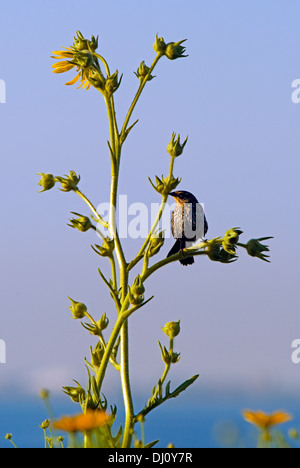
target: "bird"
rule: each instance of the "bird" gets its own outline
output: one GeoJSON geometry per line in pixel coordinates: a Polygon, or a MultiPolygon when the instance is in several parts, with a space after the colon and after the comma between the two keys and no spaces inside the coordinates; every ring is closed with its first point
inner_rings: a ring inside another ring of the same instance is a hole
{"type": "MultiPolygon", "coordinates": [[[[200,238],[204,238],[208,230],[208,225],[203,206],[198,201],[196,197],[191,192],[180,190],[182,191],[173,191],[168,194],[175,199],[176,203],[174,210],[171,215],[171,228],[172,234],[176,241],[166,257],[169,257],[191,246],[194,242],[200,238]]],[[[179,260],[182,265],[186,266],[194,264],[194,257],[190,256],[179,260]]]]}

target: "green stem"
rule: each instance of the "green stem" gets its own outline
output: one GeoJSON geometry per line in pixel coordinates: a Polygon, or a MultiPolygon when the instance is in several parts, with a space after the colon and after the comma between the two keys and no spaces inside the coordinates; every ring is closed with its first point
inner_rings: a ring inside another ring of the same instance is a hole
{"type": "Polygon", "coordinates": [[[132,396],[130,384],[129,369],[129,357],[128,334],[128,320],[126,320],[122,327],[121,332],[121,363],[120,361],[121,369],[121,379],[123,395],[125,410],[125,420],[124,433],[122,445],[122,448],[130,448],[131,444],[132,436],[132,428],[134,412],[132,396]]]}
{"type": "Polygon", "coordinates": [[[75,191],[85,202],[89,207],[91,209],[95,216],[98,221],[103,227],[108,228],[108,223],[104,221],[98,213],[95,207],[94,206],[86,196],[77,188],[75,191]]]}
{"type": "Polygon", "coordinates": [[[117,319],[114,327],[106,347],[96,378],[97,385],[99,394],[100,394],[101,389],[106,370],[113,348],[118,338],[121,329],[126,319],[126,314],[120,314],[117,319]]]}
{"type": "Polygon", "coordinates": [[[150,76],[159,60],[162,56],[163,55],[158,53],[155,58],[148,72],[148,73],[141,82],[139,86],[138,90],[133,100],[125,119],[124,122],[121,132],[121,136],[123,136],[127,128],[130,119],[134,109],[141,94],[148,80],[149,75],[150,76]]]}
{"type": "MultiPolygon", "coordinates": [[[[168,198],[168,194],[163,194],[162,199],[159,210],[148,235],[140,250],[133,261],[129,263],[128,270],[129,271],[140,261],[145,250],[153,234],[154,233],[161,218],[168,198]]],[[[173,173],[173,171],[175,158],[171,156],[171,158],[168,177],[170,181],[173,173]]],[[[144,274],[144,270],[143,268],[143,272],[144,274]]]]}
{"type": "Polygon", "coordinates": [[[109,67],[106,60],[105,60],[103,56],[100,55],[95,52],[93,52],[94,57],[95,56],[99,59],[100,59],[103,64],[104,65],[107,76],[107,77],[110,76],[110,72],[109,67]]]}
{"type": "MultiPolygon", "coordinates": [[[[165,368],[161,378],[160,381],[160,383],[161,387],[164,383],[171,367],[171,361],[166,364],[165,363],[165,368]]],[[[169,355],[172,356],[173,352],[174,340],[173,338],[170,338],[170,342],[169,355]]],[[[155,400],[160,390],[159,384],[154,394],[153,395],[153,401],[155,400]]]]}
{"type": "Polygon", "coordinates": [[[110,255],[111,268],[112,272],[112,276],[113,288],[116,293],[117,293],[118,289],[117,279],[116,268],[115,259],[113,255],[111,257],[110,255]]]}
{"type": "MultiPolygon", "coordinates": [[[[192,252],[192,249],[186,249],[184,250],[186,251],[177,253],[158,262],[150,267],[145,273],[141,275],[141,281],[143,282],[153,274],[154,272],[168,264],[179,260],[187,257],[188,256],[187,252],[191,251],[192,252]]],[[[198,251],[191,254],[194,256],[204,255],[208,254],[204,251],[198,251]]]]}

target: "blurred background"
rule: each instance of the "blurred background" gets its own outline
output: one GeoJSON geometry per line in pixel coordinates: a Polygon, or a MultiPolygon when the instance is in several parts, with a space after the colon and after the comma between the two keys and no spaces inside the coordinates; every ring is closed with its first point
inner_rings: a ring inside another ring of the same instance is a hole
{"type": "MultiPolygon", "coordinates": [[[[239,226],[244,232],[240,241],[270,235],[271,264],[251,257],[241,250],[239,261],[227,266],[198,257],[193,267],[183,268],[179,263],[170,265],[147,281],[146,297],[155,294],[155,300],[132,317],[130,328],[131,352],[131,379],[137,409],[143,406],[163,369],[157,342],[166,339],[160,328],[168,321],[181,319],[181,331],[174,350],[181,353],[181,360],[170,373],[173,387],[198,372],[200,377],[189,390],[149,416],[148,440],[160,438],[162,447],[171,441],[178,447],[217,446],[215,424],[237,424],[240,431],[249,429],[242,423],[241,410],[248,407],[270,411],[280,408],[299,414],[300,366],[292,363],[292,340],[300,338],[299,313],[299,139],[300,105],[292,102],[292,81],[300,78],[299,33],[300,4],[297,0],[208,1],[192,0],[183,3],[175,0],[141,2],[137,0],[106,2],[2,0],[0,12],[0,78],[6,83],[6,103],[0,103],[1,289],[0,337],[6,344],[6,364],[0,364],[0,446],[8,446],[3,435],[11,431],[19,446],[42,446],[42,431],[37,427],[47,415],[38,397],[39,389],[49,388],[57,414],[79,411],[61,392],[62,385],[72,385],[72,378],[86,385],[86,371],[83,359],[96,342],[70,315],[68,296],[85,303],[93,316],[100,317],[105,311],[113,323],[115,313],[110,297],[97,272],[100,259],[89,246],[99,240],[91,232],[83,234],[66,226],[72,211],[89,214],[82,201],[72,193],[64,193],[56,189],[38,195],[39,171],[62,175],[73,169],[81,175],[80,189],[97,204],[108,200],[110,165],[106,142],[109,136],[105,106],[101,95],[93,89],[87,91],[63,85],[74,77],[74,72],[56,76],[51,71],[51,52],[71,45],[78,29],[88,38],[99,35],[99,51],[108,60],[111,70],[124,74],[122,83],[115,96],[118,121],[122,122],[138,86],[134,73],[143,59],[149,67],[155,55],[152,47],[157,33],[168,42],[186,39],[187,58],[170,61],[163,57],[155,71],[156,78],[149,82],[131,120],[140,119],[124,146],[119,193],[128,196],[128,203],[141,202],[149,205],[161,201],[147,180],[167,173],[170,158],[165,149],[173,131],[189,138],[183,155],[177,159],[174,174],[183,178],[180,188],[191,191],[204,203],[209,225],[208,238],[223,235],[227,229],[239,226]]],[[[117,374],[111,370],[104,389],[110,403],[119,403],[121,392],[117,374]]],[[[124,242],[127,258],[134,256],[143,240],[137,239],[124,242]]],[[[168,239],[159,255],[163,259],[173,242],[168,239]]]]}

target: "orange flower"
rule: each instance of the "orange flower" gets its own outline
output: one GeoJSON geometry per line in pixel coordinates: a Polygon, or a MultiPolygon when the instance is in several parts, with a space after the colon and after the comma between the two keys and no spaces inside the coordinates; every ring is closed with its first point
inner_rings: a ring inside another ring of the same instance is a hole
{"type": "Polygon", "coordinates": [[[89,409],[86,413],[82,413],[74,416],[65,416],[58,420],[53,422],[53,428],[57,430],[61,430],[67,432],[75,433],[76,432],[85,432],[94,429],[98,427],[103,426],[107,423],[109,419],[109,415],[105,411],[101,410],[93,410],[89,409]]]}
{"type": "Polygon", "coordinates": [[[255,411],[245,410],[243,413],[244,419],[248,422],[255,425],[264,431],[268,431],[272,427],[289,421],[293,418],[291,415],[283,411],[277,411],[272,414],[267,414],[262,411],[255,411]]]}

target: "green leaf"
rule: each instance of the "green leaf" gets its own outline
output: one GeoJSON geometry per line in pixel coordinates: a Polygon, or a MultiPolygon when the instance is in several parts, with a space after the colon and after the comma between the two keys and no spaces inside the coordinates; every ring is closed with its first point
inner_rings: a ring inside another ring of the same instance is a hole
{"type": "Polygon", "coordinates": [[[149,443],[144,446],[144,448],[151,448],[159,442],[159,440],[155,440],[155,441],[149,443]]]}

